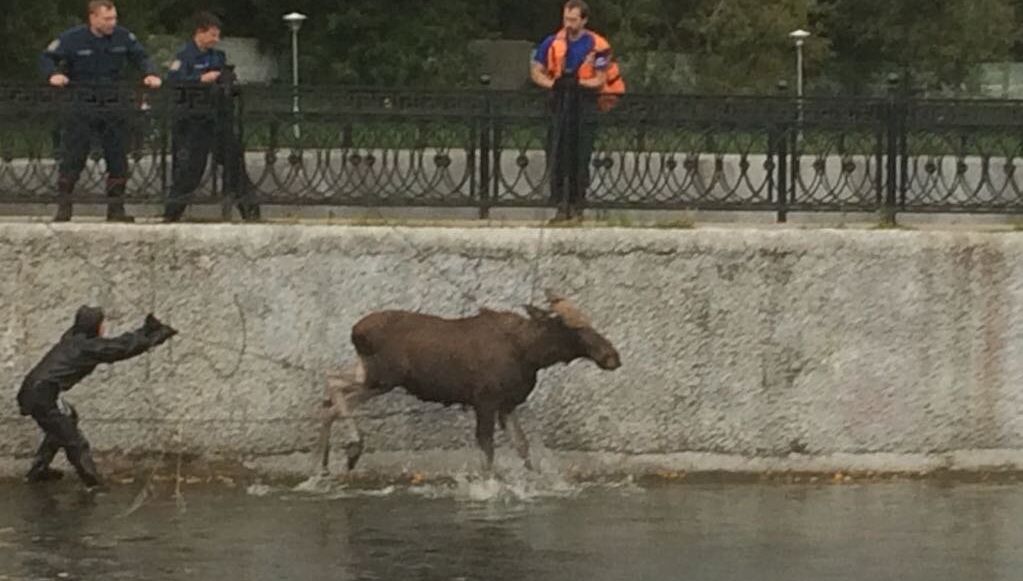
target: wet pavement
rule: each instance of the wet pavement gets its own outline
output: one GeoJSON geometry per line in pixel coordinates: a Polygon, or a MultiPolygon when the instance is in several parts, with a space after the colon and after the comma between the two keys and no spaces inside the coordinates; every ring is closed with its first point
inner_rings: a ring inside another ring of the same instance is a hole
{"type": "Polygon", "coordinates": [[[74,481],[34,488],[18,483],[0,484],[0,580],[61,579],[231,580],[410,579],[467,580],[770,580],[1017,580],[1023,576],[1023,485],[952,485],[929,482],[853,485],[678,485],[643,488],[630,483],[584,487],[556,482],[505,483],[496,481],[460,480],[454,483],[355,491],[336,484],[314,483],[298,488],[188,486],[177,499],[166,486],[138,506],[140,487],[125,486],[95,497],[79,492],[74,481]]]}

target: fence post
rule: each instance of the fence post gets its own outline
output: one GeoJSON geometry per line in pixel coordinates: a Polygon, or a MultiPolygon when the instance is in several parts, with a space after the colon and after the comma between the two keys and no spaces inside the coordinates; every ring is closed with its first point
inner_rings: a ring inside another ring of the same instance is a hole
{"type": "Polygon", "coordinates": [[[168,170],[168,155],[172,152],[171,131],[172,121],[171,116],[176,113],[174,103],[165,96],[157,98],[157,105],[153,110],[157,120],[160,141],[159,145],[160,151],[159,173],[161,182],[159,203],[165,205],[169,196],[170,184],[168,170]]]}
{"type": "Polygon", "coordinates": [[[479,219],[484,220],[490,218],[490,204],[489,187],[491,176],[490,160],[491,152],[492,117],[493,113],[491,96],[488,89],[491,79],[489,75],[483,74],[480,78],[480,83],[483,89],[483,112],[479,122],[478,148],[480,169],[479,176],[479,219]]]}
{"type": "Polygon", "coordinates": [[[584,180],[582,179],[581,150],[580,146],[581,132],[581,103],[582,91],[575,77],[571,77],[569,81],[562,85],[563,95],[561,100],[563,128],[564,133],[561,140],[562,166],[564,170],[561,177],[567,178],[567,185],[563,181],[560,189],[562,193],[561,208],[564,219],[572,219],[578,209],[580,213],[582,209],[575,206],[583,199],[584,180]]]}
{"type": "Polygon", "coordinates": [[[888,94],[885,111],[886,139],[885,147],[886,155],[886,167],[885,196],[879,212],[880,223],[884,226],[895,226],[897,222],[896,216],[897,206],[896,192],[898,187],[898,174],[900,153],[899,140],[900,128],[898,108],[899,108],[898,90],[899,76],[893,73],[888,76],[888,94]]]}
{"type": "Polygon", "coordinates": [[[235,165],[239,200],[246,209],[243,218],[251,221],[260,219],[260,202],[257,198],[257,193],[252,190],[247,167],[245,133],[245,109],[244,92],[240,90],[234,95],[237,102],[232,125],[232,130],[236,129],[237,133],[232,135],[233,139],[231,144],[232,158],[231,163],[235,165]]]}
{"type": "MultiPolygon", "coordinates": [[[[219,191],[221,206],[221,219],[226,222],[231,222],[232,208],[229,190],[229,166],[232,162],[230,155],[231,151],[230,142],[233,137],[234,128],[230,109],[233,105],[231,91],[232,85],[229,81],[222,85],[217,84],[214,106],[214,112],[218,129],[216,133],[218,137],[216,145],[220,150],[219,154],[223,164],[220,174],[221,181],[219,191]]],[[[212,163],[212,168],[216,168],[218,164],[212,163]]]]}
{"type": "MultiPolygon", "coordinates": [[[[788,206],[788,137],[789,133],[788,124],[784,122],[785,115],[771,121],[771,131],[769,138],[769,156],[773,153],[777,153],[776,166],[777,175],[775,179],[777,195],[776,205],[777,203],[776,219],[777,223],[786,223],[788,206]]],[[[788,95],[788,85],[785,80],[780,80],[777,85],[778,92],[783,95],[788,95]]],[[[783,111],[787,112],[788,108],[784,107],[783,111]]]]}
{"type": "Polygon", "coordinates": [[[903,81],[904,90],[900,99],[897,100],[898,106],[897,113],[899,169],[898,178],[898,188],[899,192],[898,209],[906,209],[906,196],[908,188],[909,164],[908,138],[909,126],[909,112],[912,105],[911,92],[908,85],[909,78],[907,76],[903,81]]]}

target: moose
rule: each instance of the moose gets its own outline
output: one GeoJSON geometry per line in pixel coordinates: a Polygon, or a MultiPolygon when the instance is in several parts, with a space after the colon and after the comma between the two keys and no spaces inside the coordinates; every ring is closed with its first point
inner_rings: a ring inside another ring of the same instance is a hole
{"type": "Polygon", "coordinates": [[[605,371],[620,368],[620,355],[610,341],[594,329],[588,317],[568,299],[547,290],[548,309],[523,305],[528,317],[514,312],[481,308],[475,316],[453,319],[402,310],[377,311],[365,316],[354,325],[350,336],[358,357],[353,366],[327,373],[320,435],[315,454],[322,459],[321,474],[329,474],[330,436],[334,420],[346,418],[350,432],[345,449],[348,469],[353,471],[363,451],[363,440],[351,414],[356,407],[399,386],[422,401],[474,408],[476,420],[475,438],[484,455],[484,470],[489,473],[493,467],[495,420],[509,435],[526,468],[533,470],[527,440],[515,412],[535,388],[538,371],[559,363],[568,363],[580,358],[589,359],[605,371]]]}

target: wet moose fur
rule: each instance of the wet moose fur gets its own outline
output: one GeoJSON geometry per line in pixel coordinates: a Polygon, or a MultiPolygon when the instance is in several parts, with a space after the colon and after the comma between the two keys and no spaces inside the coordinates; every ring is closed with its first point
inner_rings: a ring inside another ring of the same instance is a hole
{"type": "Polygon", "coordinates": [[[322,459],[321,472],[328,473],[331,426],[337,418],[346,418],[351,431],[346,449],[349,470],[354,468],[362,452],[362,439],[351,413],[360,403],[400,386],[422,401],[464,405],[474,409],[476,417],[476,439],[485,456],[485,470],[490,471],[493,462],[495,421],[510,433],[517,451],[528,468],[532,468],[527,440],[515,414],[515,408],[526,400],[536,385],[538,371],[559,363],[567,363],[580,358],[590,359],[603,369],[614,370],[620,366],[620,357],[613,345],[593,328],[588,318],[566,298],[547,292],[550,310],[526,306],[528,317],[516,313],[481,309],[477,315],[458,319],[449,319],[414,312],[391,310],[371,313],[354,325],[351,336],[359,361],[350,369],[329,374],[318,453],[322,459]]]}

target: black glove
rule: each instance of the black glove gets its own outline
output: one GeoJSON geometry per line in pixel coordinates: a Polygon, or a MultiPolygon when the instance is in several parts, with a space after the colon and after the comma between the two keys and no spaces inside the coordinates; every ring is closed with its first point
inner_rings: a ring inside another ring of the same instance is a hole
{"type": "Polygon", "coordinates": [[[161,344],[177,334],[177,330],[165,324],[158,319],[150,312],[146,317],[144,322],[143,331],[151,340],[154,346],[161,344]]]}
{"type": "Polygon", "coordinates": [[[159,345],[165,342],[178,333],[177,330],[167,325],[161,325],[160,328],[149,335],[151,342],[154,347],[159,345]]]}
{"type": "Polygon", "coordinates": [[[143,330],[147,335],[155,332],[164,326],[151,312],[146,317],[144,321],[143,330]]]}

